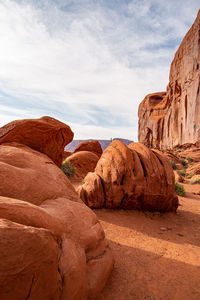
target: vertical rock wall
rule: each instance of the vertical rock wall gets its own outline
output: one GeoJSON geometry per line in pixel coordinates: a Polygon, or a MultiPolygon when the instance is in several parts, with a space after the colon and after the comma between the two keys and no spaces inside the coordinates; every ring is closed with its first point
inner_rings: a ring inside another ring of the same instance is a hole
{"type": "Polygon", "coordinates": [[[139,107],[139,122],[138,137],[139,141],[149,147],[166,148],[172,148],[179,144],[190,143],[194,143],[200,140],[200,11],[199,11],[196,19],[190,30],[189,30],[176,53],[171,65],[169,80],[166,92],[156,93],[147,95],[141,103],[139,107]]]}

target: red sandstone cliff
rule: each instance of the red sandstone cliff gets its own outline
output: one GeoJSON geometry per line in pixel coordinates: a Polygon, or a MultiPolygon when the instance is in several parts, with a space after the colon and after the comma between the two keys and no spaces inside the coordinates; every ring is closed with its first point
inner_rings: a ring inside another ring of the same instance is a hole
{"type": "Polygon", "coordinates": [[[140,104],[138,113],[139,115],[139,122],[138,137],[139,141],[149,147],[167,148],[171,148],[179,144],[190,143],[194,143],[200,140],[200,9],[199,11],[196,20],[184,38],[172,61],[169,78],[169,83],[167,87],[167,91],[148,95],[144,99],[140,104]]]}

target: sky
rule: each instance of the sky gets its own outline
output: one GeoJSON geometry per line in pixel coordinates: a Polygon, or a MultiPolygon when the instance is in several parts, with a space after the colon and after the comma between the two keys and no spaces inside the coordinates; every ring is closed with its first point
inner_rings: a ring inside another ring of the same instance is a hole
{"type": "Polygon", "coordinates": [[[174,55],[184,36],[195,20],[199,7],[199,0],[63,0],[0,0],[0,126],[17,119],[36,118],[48,115],[62,121],[70,126],[75,135],[74,139],[95,139],[126,138],[137,141],[137,130],[138,122],[137,113],[139,104],[147,94],[165,90],[168,83],[170,65],[173,59],[174,55]]]}

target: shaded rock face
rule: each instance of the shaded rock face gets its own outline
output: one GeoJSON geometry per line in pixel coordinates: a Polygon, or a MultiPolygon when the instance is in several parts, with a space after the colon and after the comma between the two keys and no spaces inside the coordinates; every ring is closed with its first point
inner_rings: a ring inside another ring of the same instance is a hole
{"type": "Polygon", "coordinates": [[[73,134],[70,127],[63,123],[53,118],[49,117],[43,117],[39,119],[27,119],[14,121],[0,128],[0,144],[6,143],[15,142],[26,145],[33,149],[43,153],[50,157],[56,165],[60,166],[62,162],[63,158],[64,147],[73,140],[73,134]]]}
{"type": "Polygon", "coordinates": [[[90,173],[85,177],[83,185],[78,188],[78,192],[82,200],[90,207],[95,208],[99,208],[103,207],[110,208],[136,209],[154,211],[176,211],[178,204],[178,200],[175,191],[175,180],[173,170],[168,159],[158,151],[152,151],[142,144],[138,143],[131,143],[128,147],[119,141],[114,141],[103,153],[99,161],[98,162],[94,173],[90,173]]]}
{"type": "Polygon", "coordinates": [[[100,143],[97,141],[85,141],[80,144],[75,148],[74,153],[82,151],[87,151],[92,152],[98,156],[99,157],[100,157],[102,153],[102,149],[100,143]]]}
{"type": "Polygon", "coordinates": [[[65,161],[67,157],[71,156],[72,154],[72,152],[68,151],[64,151],[63,156],[63,161],[65,161]]]}
{"type": "Polygon", "coordinates": [[[75,171],[75,175],[72,177],[79,178],[84,178],[87,174],[89,172],[93,172],[99,159],[99,155],[98,157],[95,153],[87,151],[80,151],[73,154],[65,159],[68,161],[70,161],[72,168],[73,166],[76,170],[75,171]]]}
{"type": "Polygon", "coordinates": [[[141,103],[138,110],[139,119],[138,140],[142,143],[149,147],[166,148],[172,148],[177,145],[181,145],[185,143],[194,143],[200,140],[200,65],[200,10],[197,17],[189,32],[186,35],[176,53],[170,69],[169,82],[166,92],[156,93],[147,95],[141,103]]]}
{"type": "Polygon", "coordinates": [[[67,177],[54,163],[51,159],[44,154],[34,150],[27,146],[15,142],[0,145],[0,232],[1,236],[0,243],[0,298],[4,300],[17,299],[35,299],[39,300],[60,299],[76,300],[81,299],[94,299],[104,286],[113,267],[113,258],[104,236],[104,232],[95,214],[81,201],[67,177]]]}

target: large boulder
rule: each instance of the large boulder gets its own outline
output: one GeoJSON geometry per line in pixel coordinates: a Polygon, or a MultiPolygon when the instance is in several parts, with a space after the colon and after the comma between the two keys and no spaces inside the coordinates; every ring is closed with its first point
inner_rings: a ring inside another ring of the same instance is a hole
{"type": "Polygon", "coordinates": [[[78,192],[81,198],[89,207],[96,208],[104,207],[109,208],[137,209],[155,211],[176,211],[178,204],[178,199],[175,193],[175,180],[172,167],[168,159],[163,156],[159,151],[152,151],[140,143],[131,143],[128,147],[119,141],[113,141],[110,145],[103,153],[99,161],[98,162],[94,173],[90,173],[85,177],[83,185],[78,188],[78,192]]]}
{"type": "Polygon", "coordinates": [[[169,83],[166,92],[156,93],[147,95],[141,103],[138,110],[139,120],[138,137],[139,141],[149,147],[168,148],[172,148],[177,145],[181,145],[187,143],[194,143],[200,140],[200,120],[199,116],[200,112],[200,84],[199,80],[200,72],[200,49],[199,45],[200,41],[200,35],[199,31],[200,25],[200,12],[199,10],[196,20],[184,38],[172,61],[169,78],[169,83]]]}
{"type": "Polygon", "coordinates": [[[0,219],[0,254],[1,258],[0,263],[0,295],[2,300],[7,300],[36,299],[40,300],[45,299],[53,299],[57,300],[61,299],[62,291],[62,278],[58,268],[60,251],[59,246],[54,236],[50,231],[43,228],[37,228],[20,224],[7,220],[0,219]]]}
{"type": "Polygon", "coordinates": [[[1,257],[0,268],[0,292],[2,300],[13,299],[29,299],[36,300],[63,299],[75,300],[94,299],[104,286],[113,266],[113,258],[105,239],[104,232],[95,214],[81,201],[69,180],[49,157],[26,146],[14,143],[0,145],[0,229],[1,233],[0,250],[1,257]]]}
{"type": "Polygon", "coordinates": [[[26,145],[33,149],[43,153],[50,157],[56,165],[60,166],[62,162],[63,158],[64,147],[72,141],[74,135],[69,126],[53,118],[49,117],[43,117],[39,119],[31,119],[17,120],[10,123],[0,128],[0,144],[6,143],[15,142],[26,145]]]}
{"type": "Polygon", "coordinates": [[[74,153],[81,151],[87,151],[92,152],[98,156],[99,157],[100,157],[102,153],[102,149],[100,143],[98,141],[94,140],[95,141],[86,141],[81,143],[75,148],[74,153]]]}
{"type": "Polygon", "coordinates": [[[71,166],[75,168],[75,173],[74,177],[78,179],[83,179],[89,172],[93,172],[99,159],[99,158],[95,153],[87,151],[79,151],[81,152],[77,152],[68,157],[67,158],[66,160],[70,162],[71,166]]]}
{"type": "Polygon", "coordinates": [[[73,201],[80,201],[73,187],[64,174],[54,163],[50,158],[45,155],[26,146],[15,143],[6,144],[0,145],[0,195],[3,196],[23,200],[39,206],[44,200],[60,197],[66,197],[73,201]]]}

